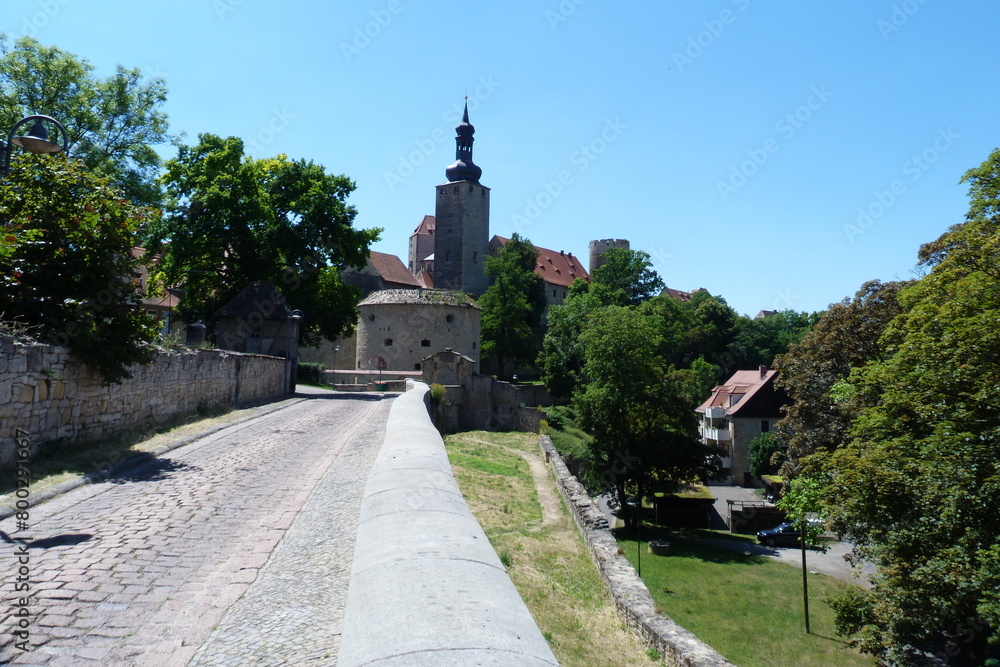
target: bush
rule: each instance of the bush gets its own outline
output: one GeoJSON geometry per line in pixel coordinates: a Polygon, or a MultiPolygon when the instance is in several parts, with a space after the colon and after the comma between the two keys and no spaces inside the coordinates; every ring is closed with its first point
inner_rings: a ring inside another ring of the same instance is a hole
{"type": "Polygon", "coordinates": [[[447,389],[442,385],[438,383],[433,383],[430,387],[430,399],[433,406],[438,407],[444,405],[448,405],[450,402],[447,397],[447,389]]]}
{"type": "Polygon", "coordinates": [[[139,305],[143,295],[136,277],[142,261],[133,254],[137,233],[155,213],[129,203],[104,180],[85,170],[80,164],[61,155],[42,156],[26,155],[15,160],[9,178],[0,189],[0,316],[29,328],[47,342],[67,347],[75,357],[99,369],[104,383],[116,383],[130,376],[129,365],[149,363],[153,357],[149,342],[157,336],[154,316],[139,305]]]}
{"type": "Polygon", "coordinates": [[[325,368],[322,363],[304,362],[297,363],[297,381],[305,384],[324,385],[324,372],[325,368]]]}

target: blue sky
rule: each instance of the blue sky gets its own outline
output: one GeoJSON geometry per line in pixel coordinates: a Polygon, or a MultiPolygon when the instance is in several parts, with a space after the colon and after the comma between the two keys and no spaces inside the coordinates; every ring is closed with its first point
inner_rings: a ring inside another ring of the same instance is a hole
{"type": "Polygon", "coordinates": [[[910,278],[918,247],[965,217],[968,189],[957,181],[1000,144],[997,120],[1000,4],[983,0],[869,0],[865,2],[657,1],[546,0],[502,3],[395,0],[345,2],[237,0],[120,1],[116,0],[5,0],[0,10],[0,28],[13,39],[26,34],[86,58],[105,76],[119,63],[167,80],[171,129],[193,143],[201,131],[242,137],[255,155],[311,159],[356,181],[357,226],[385,228],[376,249],[406,257],[407,238],[425,214],[433,214],[434,190],[454,156],[454,130],[465,94],[477,132],[474,156],[492,193],[491,232],[506,236],[516,231],[541,246],[586,257],[590,239],[625,238],[649,255],[668,286],[688,290],[704,287],[747,315],[771,308],[813,311],[853,294],[866,279],[910,278]]]}

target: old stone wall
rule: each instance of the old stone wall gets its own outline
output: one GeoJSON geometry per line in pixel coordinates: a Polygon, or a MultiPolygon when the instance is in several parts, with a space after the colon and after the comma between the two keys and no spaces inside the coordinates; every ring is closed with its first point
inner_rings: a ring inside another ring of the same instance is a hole
{"type": "Polygon", "coordinates": [[[423,358],[450,348],[474,360],[474,372],[478,371],[479,344],[481,311],[469,297],[460,293],[444,290],[393,289],[374,293],[358,305],[359,315],[356,350],[355,367],[359,369],[377,368],[374,359],[381,358],[385,363],[385,369],[393,371],[408,371],[421,370],[423,358]]]}
{"type": "Polygon", "coordinates": [[[720,654],[669,618],[657,612],[655,602],[642,581],[624,556],[619,553],[618,544],[611,533],[606,518],[575,477],[571,475],[548,436],[542,435],[540,445],[546,459],[551,465],[557,480],[557,485],[582,535],[591,556],[620,616],[654,648],[659,651],[665,663],[677,667],[732,667],[731,663],[720,654]]]}
{"type": "Polygon", "coordinates": [[[269,401],[284,397],[285,359],[215,350],[189,349],[179,352],[159,351],[151,365],[131,367],[133,377],[117,385],[103,386],[96,371],[71,357],[65,348],[18,340],[0,334],[0,467],[8,467],[13,460],[16,436],[26,434],[35,454],[43,443],[58,441],[71,444],[99,441],[125,432],[193,413],[200,409],[216,409],[269,401]]]}

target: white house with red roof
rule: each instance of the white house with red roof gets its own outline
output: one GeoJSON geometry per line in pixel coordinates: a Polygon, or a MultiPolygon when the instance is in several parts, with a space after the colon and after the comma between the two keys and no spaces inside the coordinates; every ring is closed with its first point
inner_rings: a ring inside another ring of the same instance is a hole
{"type": "Polygon", "coordinates": [[[741,370],[733,374],[726,383],[716,386],[709,397],[695,410],[700,416],[699,430],[703,443],[723,450],[723,468],[729,482],[751,488],[757,484],[750,473],[749,450],[751,442],[763,433],[768,432],[781,417],[780,409],[788,400],[784,391],[775,387],[774,382],[777,372],[762,366],[757,370],[741,370]]]}

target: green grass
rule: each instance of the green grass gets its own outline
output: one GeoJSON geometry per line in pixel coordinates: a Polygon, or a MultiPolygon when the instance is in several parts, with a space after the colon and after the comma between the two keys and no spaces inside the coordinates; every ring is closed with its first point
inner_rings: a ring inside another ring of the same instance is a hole
{"type": "Polygon", "coordinates": [[[547,425],[543,427],[542,432],[550,437],[556,450],[563,456],[569,455],[578,460],[583,460],[587,453],[592,437],[577,426],[575,419],[575,414],[569,406],[553,406],[545,408],[547,425]]]}
{"type": "MultiPolygon", "coordinates": [[[[446,446],[458,483],[469,506],[486,533],[521,596],[560,663],[565,667],[603,665],[642,667],[654,665],[642,640],[625,628],[617,616],[575,527],[560,499],[557,506],[559,520],[545,524],[535,481],[528,463],[517,451],[538,457],[537,435],[518,433],[467,432],[446,436],[446,446]]],[[[554,489],[555,483],[549,472],[545,483],[554,489]]]]}
{"type": "MultiPolygon", "coordinates": [[[[675,549],[670,556],[653,556],[642,543],[641,568],[644,581],[662,611],[740,667],[807,667],[874,666],[874,660],[850,648],[833,634],[833,610],[823,601],[847,585],[820,574],[809,574],[811,634],[805,634],[804,625],[801,571],[763,556],[746,555],[704,543],[699,537],[699,531],[681,531],[665,536],[675,549]]],[[[635,565],[637,544],[634,540],[620,539],[619,543],[626,557],[635,565]]]]}

